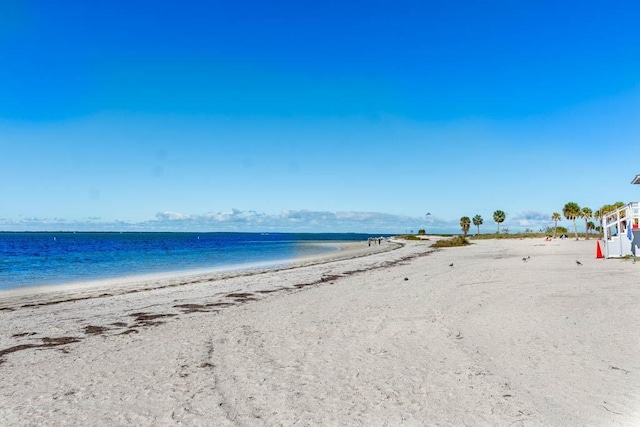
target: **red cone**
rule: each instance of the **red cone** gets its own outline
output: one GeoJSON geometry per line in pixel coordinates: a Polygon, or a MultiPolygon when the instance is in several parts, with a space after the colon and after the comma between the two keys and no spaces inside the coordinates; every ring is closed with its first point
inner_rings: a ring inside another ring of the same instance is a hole
{"type": "Polygon", "coordinates": [[[597,246],[596,251],[596,257],[597,259],[604,258],[600,245],[600,241],[596,241],[597,246]]]}

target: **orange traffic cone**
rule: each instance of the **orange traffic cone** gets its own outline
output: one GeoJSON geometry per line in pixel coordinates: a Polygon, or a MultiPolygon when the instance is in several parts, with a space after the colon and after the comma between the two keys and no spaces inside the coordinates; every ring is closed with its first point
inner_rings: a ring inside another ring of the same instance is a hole
{"type": "Polygon", "coordinates": [[[600,245],[600,241],[596,241],[597,246],[596,251],[596,257],[597,259],[604,258],[600,245]]]}

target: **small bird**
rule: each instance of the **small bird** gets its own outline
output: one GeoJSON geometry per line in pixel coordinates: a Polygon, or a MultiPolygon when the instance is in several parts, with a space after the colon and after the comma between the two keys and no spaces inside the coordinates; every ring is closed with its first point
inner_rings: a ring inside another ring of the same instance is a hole
{"type": "Polygon", "coordinates": [[[523,262],[527,262],[528,258],[523,257],[522,260],[523,262]]]}
{"type": "Polygon", "coordinates": [[[410,280],[406,277],[403,279],[406,281],[410,280]]]}
{"type": "Polygon", "coordinates": [[[453,267],[454,263],[452,263],[448,265],[451,267],[453,267]]]}
{"type": "Polygon", "coordinates": [[[579,266],[580,266],[584,265],[578,260],[576,260],[576,264],[579,266]]]}

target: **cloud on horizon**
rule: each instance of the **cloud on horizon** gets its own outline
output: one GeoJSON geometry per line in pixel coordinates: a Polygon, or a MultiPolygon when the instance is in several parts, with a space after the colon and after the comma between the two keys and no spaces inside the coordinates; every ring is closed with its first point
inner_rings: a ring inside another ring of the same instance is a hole
{"type": "Polygon", "coordinates": [[[423,219],[406,216],[372,212],[340,212],[297,210],[284,210],[280,213],[271,215],[254,211],[241,211],[236,208],[229,211],[193,215],[167,211],[156,214],[156,220],[145,224],[166,229],[176,229],[180,231],[194,230],[227,231],[283,231],[306,232],[371,232],[400,233],[407,229],[416,229],[426,227],[423,219]]]}
{"type": "MultiPolygon", "coordinates": [[[[459,219],[448,220],[432,216],[426,218],[373,212],[342,212],[295,210],[284,210],[277,214],[265,214],[253,210],[243,211],[234,208],[227,211],[192,214],[169,211],[158,212],[153,219],[141,222],[121,221],[103,221],[98,217],[92,217],[81,220],[68,220],[61,218],[49,218],[25,217],[17,220],[7,219],[0,219],[0,230],[5,231],[118,231],[233,232],[351,232],[400,234],[411,231],[416,232],[423,227],[429,233],[460,233],[459,219]]],[[[509,218],[502,224],[501,228],[508,227],[511,232],[523,231],[527,228],[537,231],[550,225],[550,214],[536,211],[525,211],[509,218]]],[[[493,220],[486,217],[481,228],[481,232],[493,232],[493,220]]]]}
{"type": "Polygon", "coordinates": [[[528,228],[536,232],[542,229],[543,230],[553,224],[551,220],[551,214],[539,211],[530,210],[528,211],[524,211],[514,216],[510,222],[510,223],[518,226],[525,229],[528,228]]]}

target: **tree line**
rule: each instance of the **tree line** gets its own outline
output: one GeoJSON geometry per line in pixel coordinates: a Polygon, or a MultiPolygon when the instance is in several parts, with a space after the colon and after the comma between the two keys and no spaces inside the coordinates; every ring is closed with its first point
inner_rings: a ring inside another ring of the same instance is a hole
{"type": "MultiPolygon", "coordinates": [[[[468,216],[463,216],[460,220],[460,224],[465,237],[466,237],[470,228],[471,222],[477,227],[477,234],[480,234],[480,225],[483,225],[483,219],[481,215],[477,214],[471,220],[468,216]]],[[[496,210],[493,214],[493,219],[498,225],[497,233],[500,234],[500,224],[504,222],[506,218],[505,212],[501,210],[496,210]]]]}
{"type": "MultiPolygon", "coordinates": [[[[600,209],[593,211],[587,207],[580,207],[576,202],[568,202],[563,209],[563,214],[565,218],[573,221],[575,239],[578,240],[578,236],[576,220],[582,218],[585,222],[585,239],[589,239],[589,231],[594,230],[599,231],[601,236],[604,230],[603,219],[606,215],[626,205],[624,202],[616,202],[612,204],[603,205],[600,209]],[[593,218],[601,224],[597,227],[594,222],[589,220],[593,218]]],[[[556,236],[557,222],[562,220],[562,216],[558,212],[554,212],[551,218],[554,222],[554,239],[556,236]]]]}
{"type": "MultiPolygon", "coordinates": [[[[589,207],[580,207],[576,202],[568,202],[563,206],[562,213],[566,219],[573,221],[575,238],[578,240],[577,224],[577,219],[583,219],[585,222],[586,239],[589,239],[589,232],[593,230],[603,233],[603,217],[612,212],[626,205],[622,202],[618,202],[605,205],[593,212],[589,207]],[[592,218],[600,222],[599,227],[591,220],[592,218]]],[[[464,216],[460,218],[460,225],[465,237],[466,237],[470,229],[472,222],[477,228],[477,234],[480,234],[480,226],[484,224],[482,216],[478,214],[471,218],[464,216]]],[[[493,214],[493,220],[497,225],[497,234],[500,234],[500,226],[506,219],[505,211],[497,210],[493,214]]],[[[556,238],[558,226],[557,223],[562,220],[562,215],[558,212],[553,212],[551,219],[554,223],[554,228],[553,237],[556,238]]]]}

